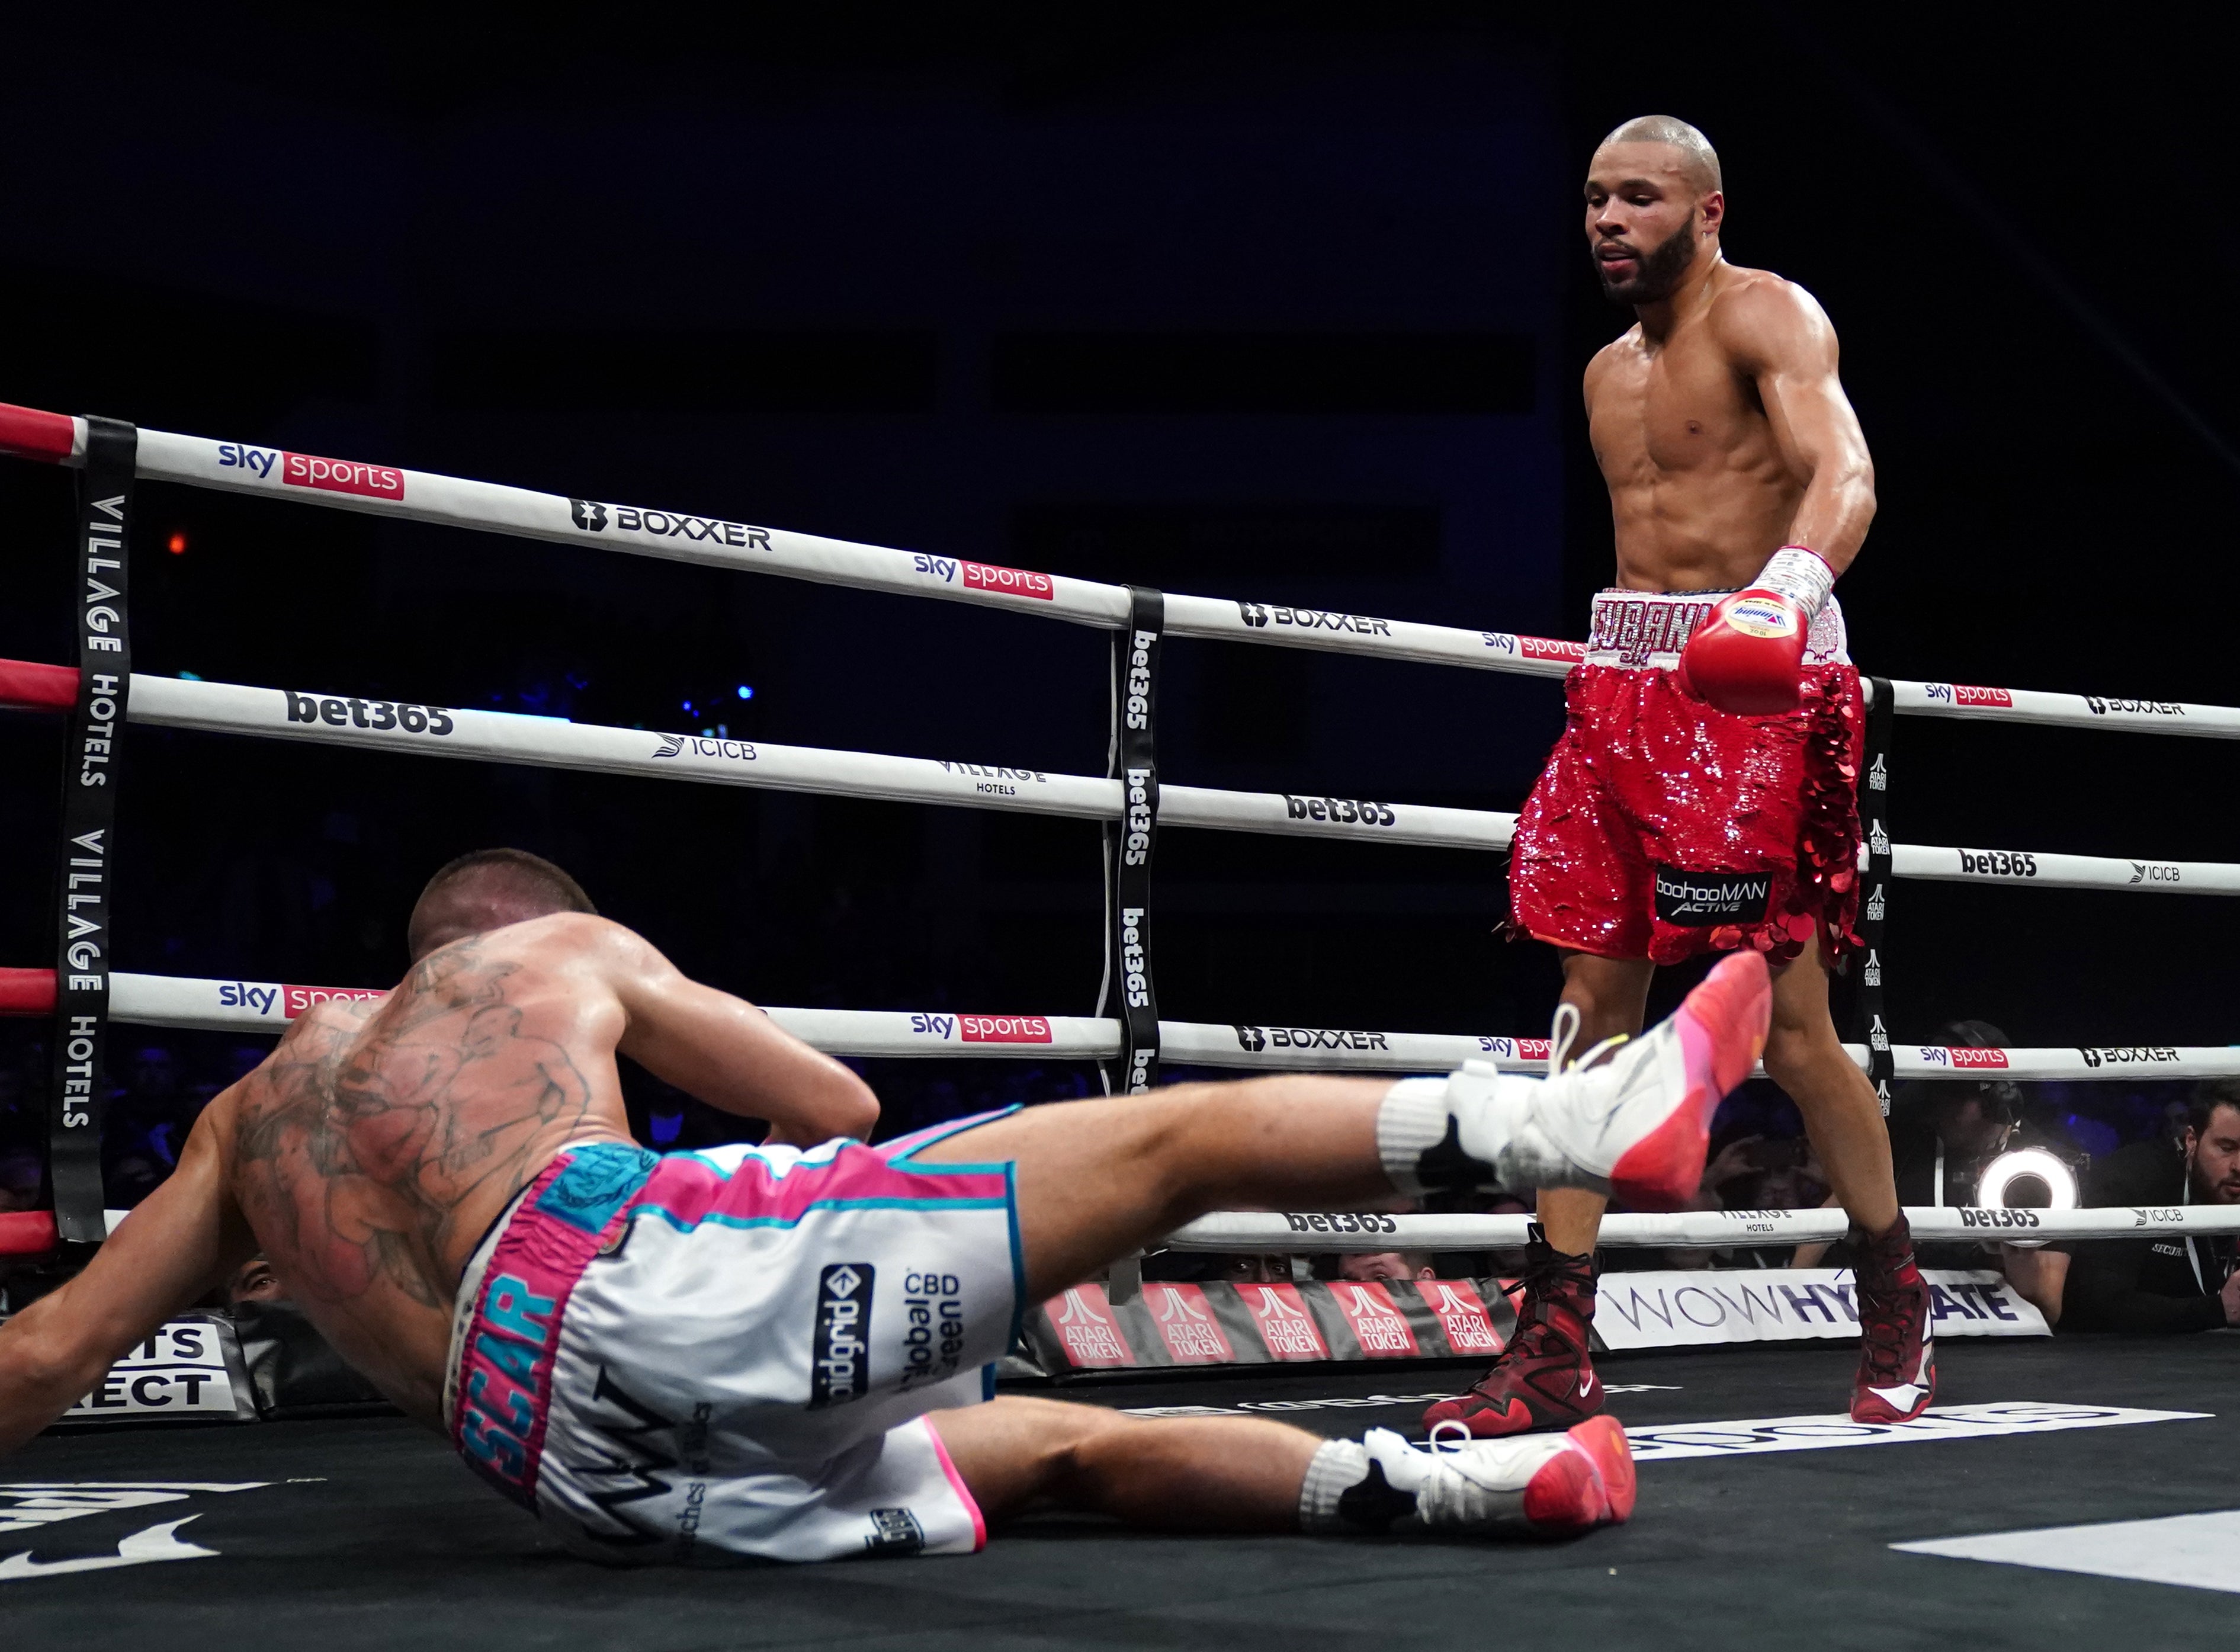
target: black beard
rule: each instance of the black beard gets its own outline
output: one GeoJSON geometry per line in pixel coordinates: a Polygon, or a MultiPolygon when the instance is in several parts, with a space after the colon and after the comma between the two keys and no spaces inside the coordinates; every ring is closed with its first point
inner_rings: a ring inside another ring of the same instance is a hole
{"type": "Polygon", "coordinates": [[[1656,303],[1668,297],[1679,283],[1693,258],[1696,240],[1692,221],[1675,231],[1664,242],[1639,257],[1635,275],[1629,280],[1616,283],[1609,279],[1599,259],[1595,262],[1605,296],[1616,303],[1632,307],[1656,303]]]}

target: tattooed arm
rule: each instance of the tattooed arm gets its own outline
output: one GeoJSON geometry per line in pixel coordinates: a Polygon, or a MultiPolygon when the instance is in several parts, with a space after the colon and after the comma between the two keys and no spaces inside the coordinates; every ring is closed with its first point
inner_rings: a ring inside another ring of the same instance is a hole
{"type": "Polygon", "coordinates": [[[95,1386],[116,1360],[170,1317],[223,1282],[255,1251],[255,1242],[229,1190],[226,1162],[237,1091],[229,1090],[212,1102],[196,1123],[173,1174],[117,1229],[83,1272],[0,1325],[0,1452],[10,1450],[37,1434],[95,1386]]]}
{"type": "Polygon", "coordinates": [[[739,998],[689,980],[650,944],[620,926],[608,926],[613,983],[629,1024],[617,1048],[665,1081],[721,1110],[770,1122],[771,1141],[808,1146],[843,1136],[868,1138],[880,1115],[877,1099],[855,1072],[781,1029],[765,1013],[739,998]]]}

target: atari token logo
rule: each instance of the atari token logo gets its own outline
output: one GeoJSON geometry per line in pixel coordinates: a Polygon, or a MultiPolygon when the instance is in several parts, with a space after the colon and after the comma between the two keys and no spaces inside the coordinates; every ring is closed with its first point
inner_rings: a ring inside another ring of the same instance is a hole
{"type": "Polygon", "coordinates": [[[605,504],[571,497],[570,503],[573,523],[580,530],[595,532],[603,530],[608,524],[608,511],[605,504]]]}
{"type": "Polygon", "coordinates": [[[816,1411],[860,1399],[868,1391],[869,1329],[876,1269],[870,1263],[842,1263],[825,1266],[820,1276],[812,1333],[811,1392],[807,1409],[816,1411]]]}

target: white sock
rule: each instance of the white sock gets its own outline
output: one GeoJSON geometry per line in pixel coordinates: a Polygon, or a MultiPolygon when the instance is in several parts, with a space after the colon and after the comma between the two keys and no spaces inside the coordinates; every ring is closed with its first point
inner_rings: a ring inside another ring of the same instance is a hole
{"type": "Polygon", "coordinates": [[[1300,1490],[1299,1522],[1303,1532],[1321,1533],[1353,1529],[1339,1515],[1339,1503],[1343,1494],[1359,1484],[1367,1476],[1370,1457],[1363,1444],[1357,1441],[1330,1440],[1323,1443],[1311,1459],[1300,1490]]]}
{"type": "Polygon", "coordinates": [[[1418,1077],[1397,1080],[1385,1094],[1377,1118],[1377,1140],[1383,1168],[1397,1190],[1414,1197],[1428,1190],[1419,1174],[1423,1157],[1445,1140],[1449,1129],[1446,1079],[1418,1077]]]}
{"type": "Polygon", "coordinates": [[[1444,1078],[1417,1077],[1397,1081],[1385,1095],[1377,1116],[1377,1136],[1382,1166],[1397,1190],[1410,1196],[1457,1184],[1522,1189],[1586,1184],[1578,1169],[1552,1143],[1533,1115],[1542,1081],[1497,1073],[1486,1063],[1472,1062],[1444,1078]]]}

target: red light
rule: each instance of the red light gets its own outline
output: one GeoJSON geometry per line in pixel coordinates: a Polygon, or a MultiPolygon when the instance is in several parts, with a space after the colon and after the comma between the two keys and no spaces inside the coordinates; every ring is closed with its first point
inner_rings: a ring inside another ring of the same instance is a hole
{"type": "Polygon", "coordinates": [[[184,532],[173,532],[168,540],[167,548],[170,553],[175,556],[183,555],[188,548],[188,540],[184,532]]]}

